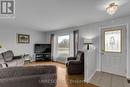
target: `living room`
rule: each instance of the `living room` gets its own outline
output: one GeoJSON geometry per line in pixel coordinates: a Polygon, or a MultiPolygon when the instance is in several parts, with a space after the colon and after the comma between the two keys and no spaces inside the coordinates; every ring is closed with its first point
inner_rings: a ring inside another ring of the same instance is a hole
{"type": "Polygon", "coordinates": [[[129,87],[130,77],[130,42],[130,13],[129,8],[130,0],[111,0],[107,1],[103,0],[99,1],[93,0],[75,0],[65,1],[53,0],[55,1],[47,0],[40,1],[40,0],[35,1],[31,0],[27,1],[19,0],[18,1],[12,0],[7,1],[5,0],[0,1],[2,8],[1,6],[0,23],[0,87],[129,87]],[[4,7],[7,7],[5,11],[4,7]]]}

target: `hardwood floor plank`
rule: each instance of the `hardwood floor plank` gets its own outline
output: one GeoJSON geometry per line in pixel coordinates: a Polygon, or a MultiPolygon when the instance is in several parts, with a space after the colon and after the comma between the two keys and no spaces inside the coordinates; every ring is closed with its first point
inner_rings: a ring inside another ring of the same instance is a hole
{"type": "Polygon", "coordinates": [[[66,71],[66,67],[65,64],[63,64],[55,62],[33,62],[33,63],[25,65],[25,66],[29,66],[44,65],[55,65],[57,68],[57,86],[55,87],[98,87],[94,85],[89,83],[90,84],[85,83],[84,80],[84,75],[68,75],[66,71]]]}
{"type": "Polygon", "coordinates": [[[126,78],[124,76],[122,79],[124,86],[125,87],[130,87],[130,84],[128,83],[126,78]]]}
{"type": "Polygon", "coordinates": [[[90,80],[90,84],[84,83],[84,78],[83,80],[84,76],[82,75],[68,75],[66,71],[66,66],[63,64],[55,62],[36,62],[26,65],[28,66],[32,65],[30,66],[43,65],[53,65],[57,66],[58,80],[59,81],[56,87],[97,87],[97,86],[101,87],[130,87],[130,84],[128,84],[127,79],[123,77],[115,75],[102,72],[96,72],[92,79],[90,80]],[[82,82],[78,83],[73,82],[73,81],[77,81],[77,80],[82,82]],[[96,86],[94,85],[98,85],[96,86]],[[61,82],[62,81],[64,82],[61,82]]]}

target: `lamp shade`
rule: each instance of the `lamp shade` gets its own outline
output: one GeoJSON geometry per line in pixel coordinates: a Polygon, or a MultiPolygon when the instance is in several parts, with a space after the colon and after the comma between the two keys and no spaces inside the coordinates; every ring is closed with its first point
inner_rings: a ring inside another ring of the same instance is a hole
{"type": "Polygon", "coordinates": [[[84,44],[92,44],[94,42],[90,39],[84,39],[84,44]]]}

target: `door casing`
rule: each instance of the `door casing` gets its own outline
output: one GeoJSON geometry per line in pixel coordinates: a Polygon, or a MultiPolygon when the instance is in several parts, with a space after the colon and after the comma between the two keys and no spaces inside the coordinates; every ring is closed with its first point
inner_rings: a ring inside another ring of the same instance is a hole
{"type": "Polygon", "coordinates": [[[114,74],[119,75],[126,76],[127,71],[126,73],[127,63],[127,61],[126,63],[127,59],[127,34],[126,30],[127,32],[126,28],[128,28],[124,25],[122,26],[118,26],[112,27],[102,28],[101,31],[101,71],[114,74]],[[121,53],[109,52],[105,52],[104,49],[105,46],[104,41],[105,43],[104,38],[104,32],[110,30],[116,30],[119,29],[117,30],[121,29],[122,31],[122,37],[121,35],[122,39],[122,51],[121,53]]]}

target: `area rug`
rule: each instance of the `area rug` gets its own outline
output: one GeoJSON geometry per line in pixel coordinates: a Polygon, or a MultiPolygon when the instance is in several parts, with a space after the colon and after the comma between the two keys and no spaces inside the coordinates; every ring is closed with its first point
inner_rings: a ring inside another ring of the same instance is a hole
{"type": "Polygon", "coordinates": [[[57,68],[57,86],[55,87],[99,87],[97,86],[89,83],[85,83],[84,80],[84,75],[68,75],[66,71],[66,67],[65,64],[63,64],[55,62],[35,62],[31,64],[26,65],[28,66],[32,65],[30,66],[43,65],[55,65],[57,68]]]}

